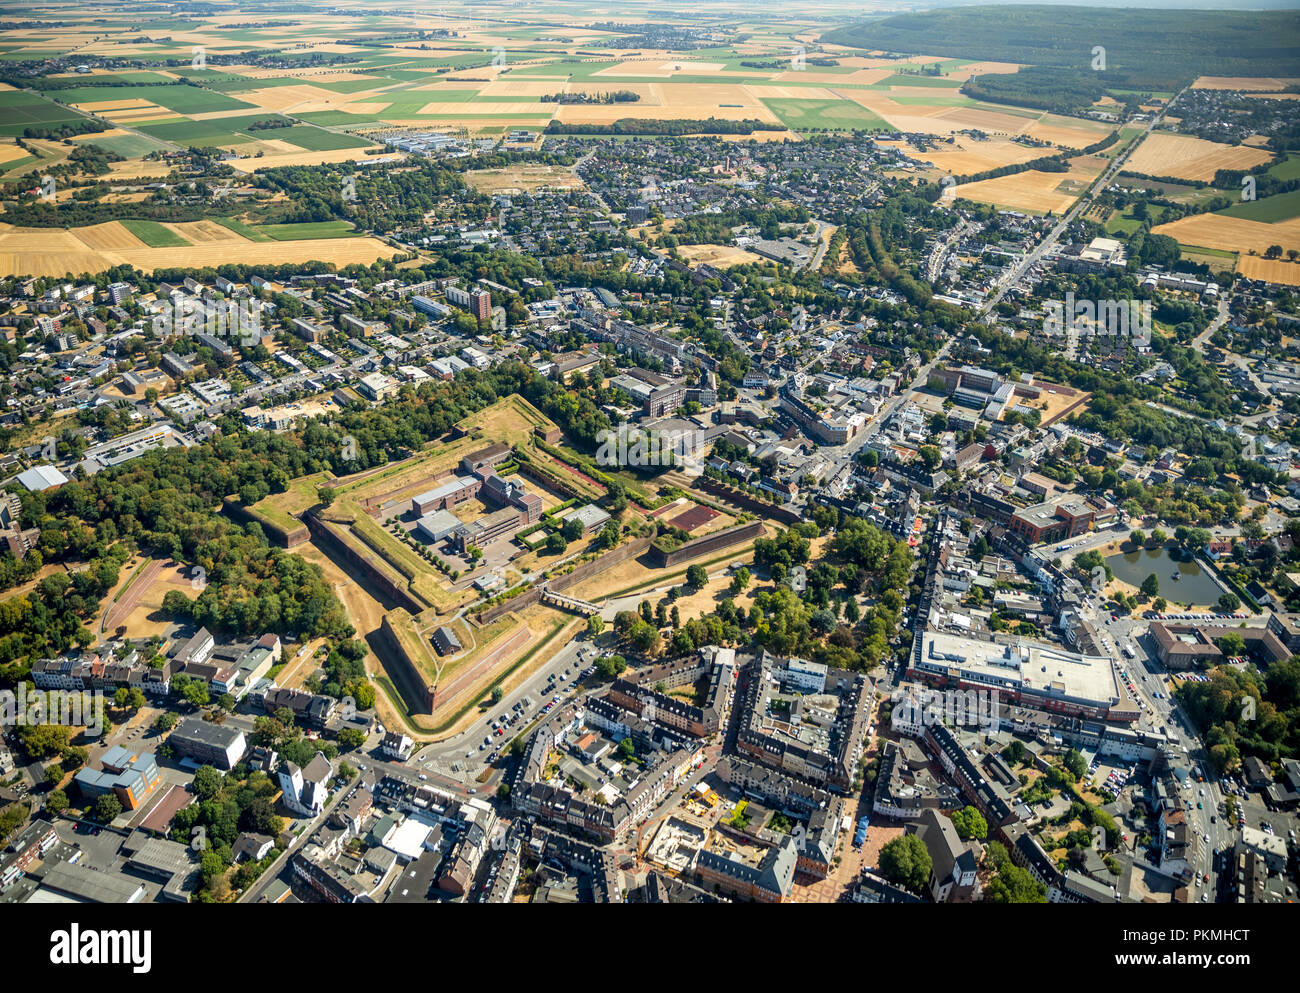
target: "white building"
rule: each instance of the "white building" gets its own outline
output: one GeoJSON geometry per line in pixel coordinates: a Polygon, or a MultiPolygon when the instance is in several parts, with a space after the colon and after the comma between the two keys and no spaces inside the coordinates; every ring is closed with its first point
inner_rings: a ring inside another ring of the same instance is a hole
{"type": "Polygon", "coordinates": [[[291,762],[285,762],[278,774],[283,794],[283,802],[290,811],[302,817],[315,817],[323,811],[328,793],[327,784],[333,773],[333,766],[323,753],[318,752],[306,767],[300,768],[291,762]]]}

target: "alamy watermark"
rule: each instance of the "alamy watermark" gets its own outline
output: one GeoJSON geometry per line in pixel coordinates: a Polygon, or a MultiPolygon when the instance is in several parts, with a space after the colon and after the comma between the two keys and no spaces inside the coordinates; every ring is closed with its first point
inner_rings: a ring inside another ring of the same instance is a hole
{"type": "Polygon", "coordinates": [[[662,468],[677,468],[690,477],[698,477],[703,472],[703,463],[695,456],[707,443],[706,432],[693,429],[671,430],[644,429],[623,423],[613,430],[601,430],[596,439],[599,444],[595,460],[601,467],[662,468]]]}
{"type": "Polygon", "coordinates": [[[1064,300],[1048,300],[1044,302],[1044,334],[1065,337],[1072,329],[1098,336],[1129,337],[1137,346],[1149,346],[1152,340],[1153,324],[1151,302],[1125,299],[1076,300],[1073,291],[1068,291],[1064,300]]]}
{"type": "Polygon", "coordinates": [[[0,690],[0,725],[12,727],[30,727],[50,725],[72,727],[84,727],[90,737],[98,737],[103,730],[105,699],[102,690],[82,691],[28,689],[27,682],[20,682],[16,690],[0,690]]]}

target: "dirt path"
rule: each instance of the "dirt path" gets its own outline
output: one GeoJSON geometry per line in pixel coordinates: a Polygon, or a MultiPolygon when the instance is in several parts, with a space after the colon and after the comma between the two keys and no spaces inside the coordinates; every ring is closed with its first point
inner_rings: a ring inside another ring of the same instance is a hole
{"type": "MultiPolygon", "coordinates": [[[[363,664],[368,675],[391,677],[373,649],[373,640],[377,635],[383,618],[389,610],[369,584],[350,575],[313,540],[296,547],[294,552],[321,567],[327,581],[342,603],[357,633],[355,637],[369,648],[363,664]]],[[[404,723],[382,689],[376,688],[376,712],[386,727],[401,727],[404,723]]]]}
{"type": "Polygon", "coordinates": [[[108,631],[113,630],[120,624],[124,624],[131,614],[140,604],[152,584],[164,567],[174,567],[175,563],[168,560],[152,560],[143,569],[140,574],[132,579],[133,573],[129,573],[124,581],[131,583],[129,588],[116,602],[111,602],[101,615],[98,632],[101,637],[108,631]]]}
{"type": "Polygon", "coordinates": [[[454,710],[459,702],[458,697],[473,688],[474,684],[496,668],[505,656],[520,647],[530,639],[530,633],[525,627],[515,631],[500,644],[491,649],[472,665],[460,671],[444,685],[438,684],[438,701],[435,707],[435,721],[437,717],[437,710],[444,706],[449,707],[454,710]]]}

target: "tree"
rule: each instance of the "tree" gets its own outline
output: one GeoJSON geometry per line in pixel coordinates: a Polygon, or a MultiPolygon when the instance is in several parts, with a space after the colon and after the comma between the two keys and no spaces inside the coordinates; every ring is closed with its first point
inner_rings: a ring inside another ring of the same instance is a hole
{"type": "Polygon", "coordinates": [[[703,565],[695,564],[688,567],[686,574],[686,583],[692,590],[700,590],[707,586],[708,580],[708,576],[707,571],[703,565]]]}
{"type": "Polygon", "coordinates": [[[1230,632],[1217,639],[1216,644],[1225,656],[1232,658],[1244,656],[1245,652],[1245,642],[1242,636],[1235,632],[1230,632]]]}
{"type": "Polygon", "coordinates": [[[1007,861],[1003,863],[997,874],[989,883],[986,893],[986,898],[995,903],[1047,903],[1046,887],[1040,883],[1026,870],[1007,861]]]}
{"type": "Polygon", "coordinates": [[[940,450],[936,446],[930,445],[925,445],[920,448],[918,454],[926,469],[932,472],[939,464],[942,458],[940,450]]]}
{"type": "Polygon", "coordinates": [[[659,640],[659,634],[655,627],[644,621],[638,621],[630,631],[628,636],[630,644],[639,651],[648,654],[657,647],[659,640]]]}
{"type": "Polygon", "coordinates": [[[1140,592],[1147,597],[1156,597],[1159,593],[1159,581],[1157,575],[1152,572],[1143,582],[1140,588],[1140,592]]]}
{"type": "Polygon", "coordinates": [[[978,809],[972,806],[968,806],[953,813],[952,820],[959,837],[963,840],[977,839],[982,840],[987,836],[988,830],[987,822],[978,809]]]}
{"type": "Polygon", "coordinates": [[[1065,766],[1073,776],[1076,781],[1083,777],[1088,768],[1088,763],[1086,758],[1076,749],[1072,748],[1066,752],[1063,762],[1065,766]]]}
{"type": "Polygon", "coordinates": [[[202,800],[209,800],[220,791],[222,786],[222,776],[215,768],[209,765],[204,765],[199,768],[194,775],[192,783],[195,794],[202,800]]]}
{"type": "Polygon", "coordinates": [[[363,746],[366,739],[364,732],[356,728],[344,728],[338,732],[337,739],[341,747],[350,750],[354,750],[363,746]]]}
{"type": "Polygon", "coordinates": [[[209,702],[209,692],[207,684],[201,682],[193,681],[184,686],[181,694],[184,699],[195,707],[206,706],[209,702]]]}
{"type": "Polygon", "coordinates": [[[567,542],[564,536],[560,531],[549,533],[545,545],[546,550],[552,554],[562,554],[567,548],[567,542]]]}
{"type": "Polygon", "coordinates": [[[593,638],[597,637],[603,632],[605,624],[603,618],[598,615],[593,615],[588,620],[587,631],[589,637],[593,638]]]}
{"type": "Polygon", "coordinates": [[[319,486],[317,489],[317,496],[320,503],[323,507],[328,507],[333,503],[336,496],[336,492],[335,488],[328,486],[319,486]]]}
{"type": "Polygon", "coordinates": [[[153,727],[160,732],[165,732],[169,731],[175,727],[179,720],[179,716],[170,711],[162,713],[153,723],[153,727]]]}
{"type": "Polygon", "coordinates": [[[582,537],[583,531],[583,526],[580,520],[577,519],[576,515],[571,515],[565,521],[561,528],[561,532],[564,538],[570,542],[575,541],[582,537]]]}
{"type": "Polygon", "coordinates": [[[504,690],[500,684],[496,684],[491,687],[490,694],[490,698],[493,705],[499,704],[502,700],[504,696],[504,690]]]}
{"type": "Polygon", "coordinates": [[[47,796],[45,802],[46,809],[55,814],[60,814],[67,809],[69,802],[67,795],[62,789],[54,789],[47,796]]]}
{"type": "Polygon", "coordinates": [[[1240,608],[1241,604],[1240,600],[1234,593],[1226,592],[1219,597],[1217,602],[1222,611],[1229,613],[1234,613],[1240,608]]]}
{"type": "Polygon", "coordinates": [[[101,823],[108,824],[121,814],[123,809],[119,799],[112,793],[105,793],[98,798],[95,804],[95,816],[101,823]]]}
{"type": "Polygon", "coordinates": [[[1136,546],[1141,546],[1145,544],[1146,536],[1142,530],[1138,529],[1134,529],[1130,534],[1130,541],[1136,546]]]}
{"type": "Polygon", "coordinates": [[[603,550],[607,550],[615,547],[618,543],[620,535],[618,525],[611,521],[603,528],[598,537],[598,545],[603,550]]]}
{"type": "Polygon", "coordinates": [[[747,588],[751,581],[751,574],[747,567],[742,566],[734,576],[730,588],[732,595],[739,595],[747,588]]]}
{"type": "Polygon", "coordinates": [[[595,663],[597,671],[603,677],[609,679],[614,678],[623,672],[627,666],[626,660],[620,655],[610,655],[599,658],[595,663]]]}
{"type": "Polygon", "coordinates": [[[918,894],[923,893],[928,884],[932,866],[932,860],[922,841],[915,834],[906,834],[892,840],[883,846],[880,853],[880,869],[885,878],[918,894]]]}

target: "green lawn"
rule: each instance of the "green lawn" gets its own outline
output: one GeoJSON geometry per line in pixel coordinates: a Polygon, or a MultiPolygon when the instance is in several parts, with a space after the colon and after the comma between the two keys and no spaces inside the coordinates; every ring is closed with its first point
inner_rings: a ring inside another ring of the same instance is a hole
{"type": "Polygon", "coordinates": [[[82,115],[70,109],[58,105],[37,95],[21,91],[0,91],[0,136],[21,136],[29,128],[58,128],[66,124],[84,119],[82,115]]]}
{"type": "Polygon", "coordinates": [[[1300,216],[1300,190],[1279,194],[1257,200],[1238,203],[1218,213],[1222,215],[1269,223],[1287,220],[1300,216]]]}
{"type": "Polygon", "coordinates": [[[85,139],[77,139],[78,144],[90,145],[130,158],[140,158],[153,151],[165,149],[167,145],[143,135],[125,134],[106,137],[91,136],[85,139]]]}
{"type": "Polygon", "coordinates": [[[306,112],[295,116],[304,121],[327,127],[345,127],[350,126],[373,125],[379,123],[379,118],[374,115],[363,115],[353,114],[341,111],[323,111],[319,112],[306,112]]]}
{"type": "Polygon", "coordinates": [[[826,128],[840,130],[875,130],[892,131],[896,130],[880,117],[861,105],[845,100],[800,99],[788,98],[764,98],[763,103],[784,123],[793,130],[806,130],[816,128],[826,128]]]}
{"type": "Polygon", "coordinates": [[[195,86],[174,84],[169,85],[125,87],[89,86],[58,91],[59,99],[68,104],[76,104],[141,99],[146,100],[182,114],[203,113],[228,110],[232,111],[254,109],[252,105],[221,93],[195,86]]]}
{"type": "Polygon", "coordinates": [[[214,222],[252,241],[259,242],[267,242],[273,240],[258,228],[244,223],[234,218],[226,217],[212,217],[214,222]]]}
{"type": "Polygon", "coordinates": [[[1300,179],[1300,154],[1280,161],[1276,163],[1267,170],[1269,174],[1280,180],[1287,181],[1294,179],[1300,179]]]}
{"type": "Polygon", "coordinates": [[[138,125],[136,129],[164,141],[168,141],[183,145],[208,146],[239,144],[254,140],[253,136],[271,133],[261,132],[245,133],[242,129],[255,122],[270,120],[289,120],[280,115],[267,113],[198,121],[192,120],[170,121],[138,125]]]}
{"type": "Polygon", "coordinates": [[[364,147],[372,144],[365,139],[351,135],[329,131],[310,125],[297,125],[292,127],[253,132],[252,133],[288,142],[302,148],[314,151],[346,149],[364,147]]]}
{"type": "Polygon", "coordinates": [[[282,224],[261,226],[256,229],[278,241],[325,239],[353,237],[358,234],[349,221],[336,220],[323,222],[282,224]]]}
{"type": "Polygon", "coordinates": [[[190,246],[190,242],[155,221],[135,219],[127,219],[120,222],[124,227],[150,247],[183,247],[190,246]]]}
{"type": "Polygon", "coordinates": [[[939,77],[915,74],[896,73],[876,84],[872,84],[873,88],[887,88],[893,86],[911,86],[958,89],[962,82],[944,77],[939,77]]]}

